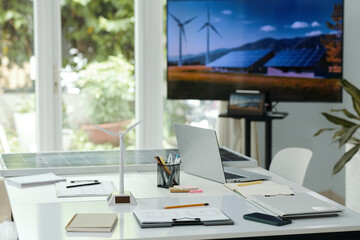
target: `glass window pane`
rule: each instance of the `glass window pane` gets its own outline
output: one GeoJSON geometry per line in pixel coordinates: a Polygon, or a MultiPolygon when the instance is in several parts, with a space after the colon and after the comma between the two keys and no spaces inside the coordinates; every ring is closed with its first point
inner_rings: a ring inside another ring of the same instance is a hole
{"type": "Polygon", "coordinates": [[[2,0],[0,3],[0,124],[1,144],[0,152],[8,151],[15,152],[23,152],[36,151],[35,110],[35,101],[34,86],[35,74],[34,70],[33,25],[33,1],[29,0],[2,0]]]}
{"type": "MultiPolygon", "coordinates": [[[[132,121],[135,117],[134,103],[135,99],[134,56],[134,0],[121,0],[95,1],[81,0],[77,1],[69,0],[63,0],[61,3],[62,47],[63,68],[61,73],[63,90],[63,140],[64,150],[85,150],[118,148],[119,140],[116,136],[110,136],[97,129],[92,125],[97,125],[110,131],[117,132],[124,130],[132,121]]],[[[131,131],[125,139],[127,148],[135,147],[135,132],[131,131]]]]}
{"type": "Polygon", "coordinates": [[[215,129],[216,127],[216,121],[218,118],[220,106],[220,101],[188,100],[171,100],[165,99],[164,108],[164,147],[169,148],[177,146],[177,143],[173,126],[173,122],[184,123],[194,126],[206,128],[215,129]]]}

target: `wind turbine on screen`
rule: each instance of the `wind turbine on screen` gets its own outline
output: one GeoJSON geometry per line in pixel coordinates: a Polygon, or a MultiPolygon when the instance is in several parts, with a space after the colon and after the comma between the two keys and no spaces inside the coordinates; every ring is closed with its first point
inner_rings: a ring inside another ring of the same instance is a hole
{"type": "Polygon", "coordinates": [[[113,135],[119,137],[120,141],[119,162],[119,192],[114,192],[109,195],[107,199],[109,205],[126,204],[136,204],[136,201],[131,192],[125,192],[124,189],[124,161],[126,161],[126,149],[124,139],[125,135],[130,131],[135,128],[138,124],[142,122],[143,121],[138,121],[138,122],[130,126],[125,132],[115,133],[99,127],[97,126],[93,126],[100,130],[110,135],[113,135]]]}
{"type": "Polygon", "coordinates": [[[186,23],[187,24],[194,20],[197,16],[194,17],[184,22],[182,22],[171,13],[169,11],[170,16],[176,21],[179,27],[179,57],[178,66],[182,66],[182,36],[184,36],[184,39],[186,43],[185,27],[186,23]]]}
{"type": "Polygon", "coordinates": [[[206,66],[210,61],[210,49],[209,51],[210,45],[210,27],[219,37],[223,38],[222,37],[215,27],[211,24],[210,19],[210,12],[209,5],[207,5],[207,22],[205,22],[203,26],[198,30],[198,32],[205,28],[206,28],[207,32],[207,49],[205,62],[206,66]]]}

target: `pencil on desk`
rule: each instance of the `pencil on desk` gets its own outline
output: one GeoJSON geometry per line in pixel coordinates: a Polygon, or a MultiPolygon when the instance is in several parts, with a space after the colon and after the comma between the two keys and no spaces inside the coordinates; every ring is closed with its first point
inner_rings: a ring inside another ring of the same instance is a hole
{"type": "Polygon", "coordinates": [[[196,204],[192,204],[182,205],[171,206],[163,207],[166,209],[178,208],[189,207],[203,206],[207,206],[210,204],[208,203],[200,203],[196,204]]]}
{"type": "Polygon", "coordinates": [[[245,182],[236,184],[236,186],[246,186],[250,185],[259,184],[263,182],[264,181],[254,181],[252,182],[245,182]]]}

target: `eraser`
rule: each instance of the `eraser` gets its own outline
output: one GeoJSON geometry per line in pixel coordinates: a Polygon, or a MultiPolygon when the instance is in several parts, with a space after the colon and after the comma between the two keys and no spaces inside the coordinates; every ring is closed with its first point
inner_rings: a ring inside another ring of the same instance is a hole
{"type": "Polygon", "coordinates": [[[204,191],[201,189],[197,189],[199,190],[190,190],[190,193],[201,193],[204,191]]]}

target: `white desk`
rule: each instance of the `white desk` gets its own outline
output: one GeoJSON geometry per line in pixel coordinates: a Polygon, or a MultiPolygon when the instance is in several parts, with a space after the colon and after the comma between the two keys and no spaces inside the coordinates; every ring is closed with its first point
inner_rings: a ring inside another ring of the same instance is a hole
{"type": "MultiPolygon", "coordinates": [[[[238,238],[276,236],[291,235],[314,234],[310,239],[321,236],[316,234],[331,232],[324,239],[340,234],[343,239],[348,239],[347,237],[353,233],[343,233],[349,231],[357,231],[360,236],[360,215],[348,209],[337,217],[302,219],[294,220],[292,224],[279,227],[243,220],[243,214],[259,210],[240,196],[227,189],[221,184],[193,176],[182,172],[180,182],[187,185],[197,185],[205,191],[201,194],[179,193],[171,193],[166,189],[156,188],[156,172],[125,173],[125,190],[131,190],[138,202],[138,206],[125,206],[109,208],[104,197],[68,198],[56,198],[54,185],[41,186],[22,189],[8,185],[8,189],[14,217],[20,240],[28,240],[94,239],[183,239],[238,238]],[[180,226],[169,228],[141,229],[132,214],[134,207],[155,209],[168,205],[184,204],[195,202],[209,202],[211,206],[217,207],[234,220],[235,224],[228,226],[180,226]],[[112,233],[68,233],[63,229],[74,213],[85,212],[113,212],[119,212],[119,220],[112,233]]],[[[116,187],[118,182],[118,174],[104,174],[100,175],[67,176],[71,179],[87,179],[113,180],[116,187]]],[[[296,192],[310,191],[287,181],[270,173],[266,173],[273,176],[273,180],[292,187],[296,192]]],[[[264,173],[266,170],[254,167],[253,171],[264,173]]],[[[286,236],[280,239],[292,239],[286,236]]]]}

